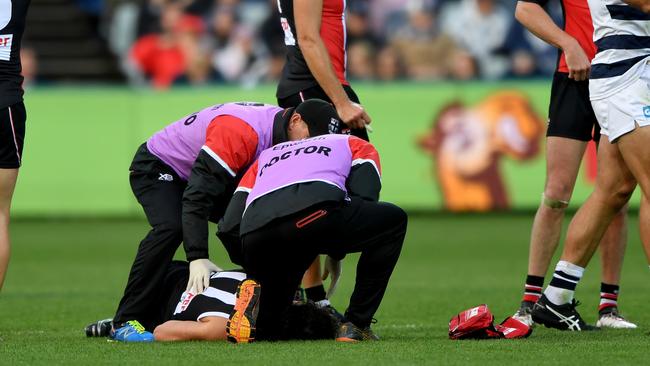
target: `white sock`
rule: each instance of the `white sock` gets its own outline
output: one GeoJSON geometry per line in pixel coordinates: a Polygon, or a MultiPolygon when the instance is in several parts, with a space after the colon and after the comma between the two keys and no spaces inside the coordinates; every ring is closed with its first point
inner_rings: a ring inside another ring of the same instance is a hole
{"type": "Polygon", "coordinates": [[[584,268],[581,267],[566,261],[560,261],[557,265],[551,281],[549,285],[544,292],[544,294],[552,304],[559,305],[569,303],[573,300],[576,286],[580,280],[584,272],[584,268]]]}

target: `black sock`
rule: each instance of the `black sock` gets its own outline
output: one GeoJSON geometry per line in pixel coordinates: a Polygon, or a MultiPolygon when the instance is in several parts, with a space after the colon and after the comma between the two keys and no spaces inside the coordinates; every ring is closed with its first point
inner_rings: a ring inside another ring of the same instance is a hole
{"type": "Polygon", "coordinates": [[[305,288],[305,292],[307,299],[312,301],[315,302],[320,301],[326,299],[326,293],[323,284],[308,288],[305,288]]]}

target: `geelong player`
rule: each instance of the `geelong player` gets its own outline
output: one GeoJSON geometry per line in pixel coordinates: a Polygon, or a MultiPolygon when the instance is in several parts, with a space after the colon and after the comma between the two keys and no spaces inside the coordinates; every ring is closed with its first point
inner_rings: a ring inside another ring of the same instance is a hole
{"type": "Polygon", "coordinates": [[[554,328],[579,331],[591,329],[583,320],[575,308],[574,291],[609,224],[628,201],[638,181],[644,197],[641,203],[640,222],[641,237],[650,263],[650,213],[647,198],[650,194],[650,84],[650,42],[650,0],[588,0],[594,27],[594,38],[598,51],[592,62],[589,87],[591,102],[601,128],[602,135],[598,152],[599,167],[594,191],[578,211],[570,224],[562,257],[555,269],[553,278],[540,299],[533,308],[532,317],[534,321],[554,328]]]}
{"type": "Polygon", "coordinates": [[[284,109],[274,106],[257,103],[229,103],[212,106],[176,121],[154,135],[138,149],[130,168],[130,182],[134,195],[142,206],[152,229],[141,242],[122,298],[115,315],[113,338],[120,341],[153,341],[152,334],[137,327],[137,322],[146,316],[146,311],[164,276],[165,269],[182,241],[187,259],[191,263],[187,288],[194,293],[201,293],[208,284],[210,273],[219,269],[208,259],[208,219],[218,220],[224,212],[239,178],[264,149],[278,143],[327,133],[330,122],[338,118],[333,106],[321,100],[310,100],[294,108],[284,109]]]}
{"type": "Polygon", "coordinates": [[[219,227],[219,236],[227,248],[232,260],[243,265],[250,277],[261,285],[257,323],[252,312],[230,318],[229,331],[237,341],[248,341],[238,335],[247,333],[247,327],[255,326],[259,335],[265,337],[278,326],[276,314],[282,314],[292,302],[293,295],[305,271],[319,254],[329,255],[327,261],[339,262],[348,253],[361,252],[357,268],[356,284],[337,337],[339,341],[357,341],[378,339],[369,326],[380,304],[402,247],[407,225],[406,212],[394,205],[377,201],[381,190],[379,154],[371,144],[354,136],[342,135],[325,135],[300,141],[280,144],[261,153],[260,158],[247,172],[236,191],[219,227]]]}
{"type": "MultiPolygon", "coordinates": [[[[155,294],[155,298],[147,312],[147,318],[142,320],[145,327],[155,329],[153,333],[156,341],[178,341],[201,340],[213,341],[226,339],[226,325],[230,316],[235,310],[237,303],[238,289],[246,277],[246,273],[239,271],[220,271],[211,273],[208,286],[203,293],[197,294],[185,290],[189,275],[189,266],[187,262],[173,261],[166,269],[161,289],[155,294]]],[[[337,330],[336,321],[327,311],[318,308],[310,303],[291,306],[287,315],[278,321],[282,324],[273,336],[280,339],[334,339],[337,330]]],[[[87,337],[105,337],[110,325],[110,319],[92,324],[85,329],[87,337]]],[[[142,331],[143,325],[135,325],[142,331]]]]}
{"type": "MultiPolygon", "coordinates": [[[[288,51],[285,65],[276,93],[278,105],[285,108],[294,107],[306,99],[319,98],[333,103],[341,119],[347,126],[352,128],[352,134],[368,141],[365,125],[370,123],[371,119],[359,103],[359,99],[346,78],[346,23],[345,18],[346,0],[278,0],[278,9],[288,51]]],[[[327,300],[320,273],[320,262],[317,258],[303,280],[307,298],[335,312],[327,300]]],[[[331,125],[332,131],[338,133],[344,126],[331,125]]]]}
{"type": "MultiPolygon", "coordinates": [[[[515,317],[532,327],[531,315],[532,307],[541,295],[545,276],[560,239],[564,214],[570,200],[587,143],[592,138],[597,142],[600,136],[600,130],[589,99],[589,80],[590,62],[596,52],[596,46],[593,41],[593,27],[587,0],[561,0],[565,16],[564,29],[560,29],[543,9],[549,0],[519,0],[514,16],[528,29],[543,40],[559,49],[558,65],[552,84],[546,145],[547,176],[543,196],[533,224],[530,245],[528,269],[523,300],[515,317]]],[[[628,321],[619,314],[617,303],[620,277],[626,244],[625,209],[616,215],[601,243],[602,276],[598,326],[617,328],[636,328],[635,324],[628,321]]]]}
{"type": "Polygon", "coordinates": [[[5,0],[0,2],[0,291],[2,287],[8,266],[10,254],[9,222],[11,202],[18,174],[22,161],[22,155],[25,132],[26,112],[23,100],[23,78],[21,74],[20,47],[24,29],[29,0],[5,0]]]}

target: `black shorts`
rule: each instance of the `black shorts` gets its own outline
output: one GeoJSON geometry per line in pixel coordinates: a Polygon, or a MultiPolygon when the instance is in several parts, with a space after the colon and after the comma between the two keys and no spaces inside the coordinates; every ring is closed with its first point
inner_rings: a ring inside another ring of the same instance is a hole
{"type": "MultiPolygon", "coordinates": [[[[305,100],[318,98],[327,101],[331,103],[331,101],[323,89],[319,86],[313,86],[290,96],[282,98],[278,98],[278,106],[283,108],[296,107],[305,100]]],[[[343,88],[351,101],[355,103],[360,103],[358,96],[349,85],[343,85],[343,88]]],[[[363,129],[353,129],[350,134],[363,139],[369,142],[369,138],[366,129],[363,129]]]]}
{"type": "Polygon", "coordinates": [[[24,104],[22,101],[13,105],[0,109],[0,168],[7,169],[15,169],[21,167],[22,159],[23,145],[25,133],[26,112],[24,104]]]}
{"type": "Polygon", "coordinates": [[[588,81],[576,81],[569,78],[567,73],[555,72],[553,79],[549,109],[549,118],[546,136],[563,137],[583,141],[593,140],[598,141],[600,134],[600,128],[590,102],[588,81]]]}

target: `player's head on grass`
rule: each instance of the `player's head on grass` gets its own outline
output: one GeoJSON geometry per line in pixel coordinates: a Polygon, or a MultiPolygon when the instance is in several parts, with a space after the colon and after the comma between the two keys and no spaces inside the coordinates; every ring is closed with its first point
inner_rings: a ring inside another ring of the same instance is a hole
{"type": "Polygon", "coordinates": [[[338,324],[335,318],[332,317],[327,310],[320,308],[311,302],[300,304],[293,304],[287,310],[283,319],[280,331],[278,335],[278,340],[309,340],[334,339],[338,328],[338,324]]]}
{"type": "Polygon", "coordinates": [[[285,110],[285,117],[286,129],[288,140],[294,141],[330,133],[330,131],[337,132],[336,129],[342,124],[335,108],[329,103],[320,99],[310,99],[299,104],[295,109],[291,108],[285,110]]]}

